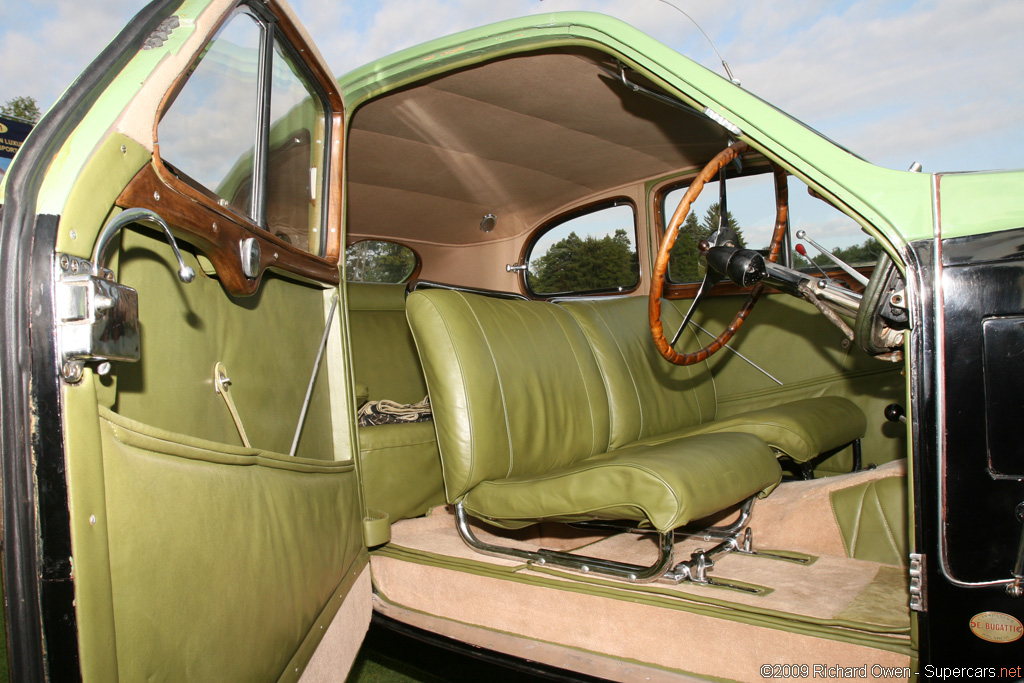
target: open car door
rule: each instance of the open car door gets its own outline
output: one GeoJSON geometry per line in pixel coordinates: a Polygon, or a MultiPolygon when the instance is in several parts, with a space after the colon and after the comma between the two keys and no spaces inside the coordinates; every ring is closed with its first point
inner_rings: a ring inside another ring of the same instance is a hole
{"type": "Polygon", "coordinates": [[[370,621],[370,583],[361,529],[362,508],[351,440],[349,379],[342,347],[344,316],[338,313],[343,116],[342,99],[329,70],[288,8],[275,0],[156,0],[130,23],[43,119],[6,177],[2,232],[3,368],[2,393],[4,568],[11,673],[16,679],[253,680],[344,677],[370,621]]]}

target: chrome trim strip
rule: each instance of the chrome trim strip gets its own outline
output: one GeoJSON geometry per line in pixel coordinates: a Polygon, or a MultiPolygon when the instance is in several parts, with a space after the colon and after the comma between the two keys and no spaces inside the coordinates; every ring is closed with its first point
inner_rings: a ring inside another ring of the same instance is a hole
{"type": "Polygon", "coordinates": [[[315,383],[331,329],[333,319],[339,300],[339,295],[336,291],[333,297],[320,343],[300,414],[289,455],[294,457],[297,451],[298,445],[311,400],[315,383]]]}
{"type": "Polygon", "coordinates": [[[1001,586],[1015,583],[1013,578],[980,582],[966,582],[955,578],[949,565],[946,537],[946,436],[945,432],[946,416],[945,394],[946,390],[945,365],[945,355],[943,273],[941,237],[941,213],[940,184],[941,174],[934,174],[933,179],[933,238],[934,281],[935,351],[936,395],[935,399],[936,421],[936,451],[938,482],[938,498],[937,503],[939,522],[937,530],[939,562],[940,572],[949,582],[959,587],[975,588],[1001,586]]]}

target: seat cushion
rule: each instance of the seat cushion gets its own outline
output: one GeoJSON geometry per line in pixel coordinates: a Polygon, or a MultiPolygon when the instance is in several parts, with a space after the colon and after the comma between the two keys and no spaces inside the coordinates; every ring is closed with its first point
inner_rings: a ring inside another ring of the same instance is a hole
{"type": "Polygon", "coordinates": [[[857,406],[844,397],[827,396],[817,398],[800,400],[748,412],[674,431],[668,434],[648,439],[643,442],[656,442],[690,435],[723,432],[742,432],[756,435],[776,449],[797,462],[806,462],[822,454],[844,446],[864,435],[866,428],[866,417],[857,406]]]}
{"type": "Polygon", "coordinates": [[[518,528],[541,520],[574,521],[597,519],[645,521],[658,531],[667,531],[727,508],[756,494],[765,495],[781,482],[781,469],[771,449],[759,437],[741,433],[719,433],[694,436],[628,446],[539,475],[515,477],[482,482],[466,494],[462,502],[469,513],[503,528],[518,528]]]}

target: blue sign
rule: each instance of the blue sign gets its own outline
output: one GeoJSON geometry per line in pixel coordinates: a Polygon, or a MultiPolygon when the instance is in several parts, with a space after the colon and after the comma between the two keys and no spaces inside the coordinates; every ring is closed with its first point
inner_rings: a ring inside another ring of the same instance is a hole
{"type": "Polygon", "coordinates": [[[33,124],[27,123],[6,117],[0,116],[0,159],[12,159],[33,127],[33,124]]]}

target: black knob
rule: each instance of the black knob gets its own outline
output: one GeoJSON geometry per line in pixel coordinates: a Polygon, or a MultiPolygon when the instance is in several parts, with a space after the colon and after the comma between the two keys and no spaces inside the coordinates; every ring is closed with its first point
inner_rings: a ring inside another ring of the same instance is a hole
{"type": "Polygon", "coordinates": [[[887,421],[906,423],[906,418],[904,410],[899,404],[888,404],[884,409],[884,416],[887,421]]]}

